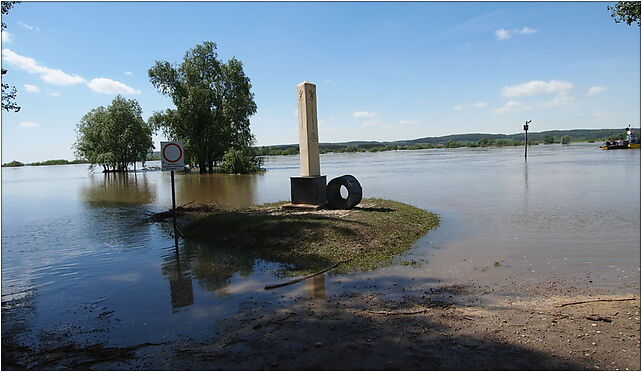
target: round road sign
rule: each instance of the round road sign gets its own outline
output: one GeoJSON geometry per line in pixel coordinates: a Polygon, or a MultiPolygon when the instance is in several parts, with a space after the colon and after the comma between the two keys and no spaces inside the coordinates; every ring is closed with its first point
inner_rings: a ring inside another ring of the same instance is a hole
{"type": "Polygon", "coordinates": [[[164,159],[168,162],[173,163],[177,162],[182,159],[183,153],[183,152],[179,145],[175,143],[168,143],[162,150],[162,155],[164,159]]]}

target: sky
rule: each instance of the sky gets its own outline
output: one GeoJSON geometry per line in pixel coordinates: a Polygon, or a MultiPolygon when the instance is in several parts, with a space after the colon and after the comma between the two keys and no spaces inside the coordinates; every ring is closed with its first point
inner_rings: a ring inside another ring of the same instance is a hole
{"type": "MultiPolygon", "coordinates": [[[[108,106],[117,93],[140,103],[145,121],[154,112],[173,107],[171,99],[154,90],[146,73],[156,60],[179,64],[187,50],[205,41],[216,42],[221,60],[237,57],[251,81],[258,112],[250,119],[257,146],[298,143],[295,86],[304,80],[317,84],[319,131],[319,142],[366,140],[388,141],[462,133],[519,133],[525,120],[532,120],[530,130],[536,132],[557,129],[623,128],[629,124],[640,127],[640,27],[614,23],[605,2],[149,2],[23,2],[14,6],[3,20],[8,26],[2,34],[2,67],[8,70],[2,81],[18,88],[17,104],[23,108],[17,113],[2,111],[2,162],[74,158],[75,127],[85,113],[99,106],[108,106]]],[[[157,148],[164,137],[161,132],[153,137],[157,148]]]]}

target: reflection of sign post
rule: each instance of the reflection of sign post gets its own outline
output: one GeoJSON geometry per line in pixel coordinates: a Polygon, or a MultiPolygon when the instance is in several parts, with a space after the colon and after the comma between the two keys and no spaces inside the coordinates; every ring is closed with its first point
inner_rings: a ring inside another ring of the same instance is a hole
{"type": "Polygon", "coordinates": [[[175,195],[174,170],[184,170],[184,152],[182,142],[161,142],[161,167],[162,171],[171,171],[172,204],[174,230],[176,235],[175,195]]]}

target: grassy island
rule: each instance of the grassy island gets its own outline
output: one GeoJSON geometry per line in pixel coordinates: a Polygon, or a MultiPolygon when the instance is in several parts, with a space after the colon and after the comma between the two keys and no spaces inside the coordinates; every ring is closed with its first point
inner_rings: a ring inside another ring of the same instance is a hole
{"type": "Polygon", "coordinates": [[[267,260],[289,264],[289,274],[311,273],[326,268],[340,261],[350,260],[337,267],[337,271],[370,270],[389,263],[395,255],[412,247],[415,241],[439,224],[439,216],[415,207],[394,201],[378,199],[364,199],[358,206],[350,210],[323,210],[311,212],[282,211],[280,206],[287,202],[272,203],[240,210],[217,210],[211,213],[190,213],[190,222],[182,228],[184,236],[189,240],[204,241],[240,250],[248,250],[267,260]]]}

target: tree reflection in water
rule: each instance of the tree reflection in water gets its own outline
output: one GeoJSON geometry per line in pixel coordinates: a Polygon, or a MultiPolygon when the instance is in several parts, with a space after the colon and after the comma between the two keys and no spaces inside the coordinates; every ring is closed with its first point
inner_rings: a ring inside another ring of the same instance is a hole
{"type": "Polygon", "coordinates": [[[238,175],[216,174],[187,174],[176,177],[176,189],[177,203],[187,203],[193,201],[208,204],[214,203],[215,204],[234,208],[247,207],[253,204],[256,198],[256,192],[258,177],[262,177],[264,174],[238,175]]]}
{"type": "Polygon", "coordinates": [[[96,206],[149,204],[153,203],[156,198],[156,185],[147,179],[147,174],[130,172],[131,173],[102,173],[98,174],[94,173],[90,174],[88,184],[80,186],[80,193],[84,201],[89,204],[96,206]]]}

